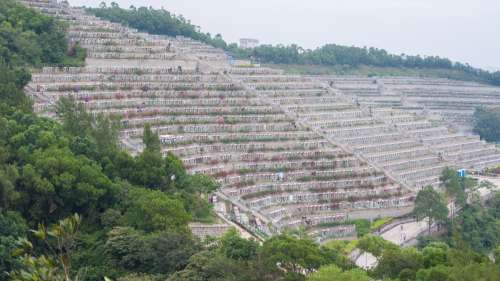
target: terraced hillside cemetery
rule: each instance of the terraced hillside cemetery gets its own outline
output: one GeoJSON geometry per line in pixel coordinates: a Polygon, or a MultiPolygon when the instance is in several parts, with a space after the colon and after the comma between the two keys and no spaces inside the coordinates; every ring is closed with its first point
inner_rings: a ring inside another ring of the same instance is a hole
{"type": "MultiPolygon", "coordinates": [[[[303,227],[319,242],[334,238],[356,236],[352,220],[404,215],[411,211],[416,192],[428,184],[438,188],[441,171],[448,166],[479,171],[500,164],[500,150],[474,136],[466,136],[434,121],[434,114],[444,120],[467,120],[471,110],[480,103],[493,104],[500,102],[493,87],[452,81],[402,78],[381,79],[344,77],[312,77],[288,75],[279,70],[259,67],[233,67],[223,51],[190,39],[150,35],[85,14],[83,10],[49,0],[21,1],[45,13],[68,22],[70,42],[81,44],[88,52],[86,67],[46,68],[35,74],[25,91],[33,98],[35,111],[39,114],[54,117],[55,105],[60,97],[72,97],[90,112],[121,118],[121,140],[123,147],[134,153],[141,151],[143,126],[148,123],[159,134],[164,154],[172,153],[180,158],[191,173],[203,173],[214,177],[221,185],[213,199],[218,215],[260,236],[268,236],[285,230],[303,227]]],[[[226,229],[223,225],[215,229],[226,229]]]]}
{"type": "Polygon", "coordinates": [[[384,77],[324,76],[320,78],[342,92],[355,97],[359,103],[370,106],[397,108],[422,115],[429,119],[444,122],[458,131],[468,134],[471,134],[473,111],[478,107],[490,107],[494,108],[499,107],[500,87],[470,82],[431,78],[401,77],[384,77]]]}

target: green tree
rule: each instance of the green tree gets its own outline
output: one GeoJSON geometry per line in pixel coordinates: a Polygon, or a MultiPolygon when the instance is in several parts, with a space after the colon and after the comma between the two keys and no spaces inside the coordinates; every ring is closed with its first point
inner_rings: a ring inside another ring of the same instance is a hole
{"type": "Polygon", "coordinates": [[[160,191],[150,190],[142,188],[129,187],[126,191],[123,203],[123,220],[126,225],[148,232],[159,231],[166,231],[186,233],[188,231],[187,224],[190,220],[190,216],[184,209],[182,202],[170,197],[166,194],[160,191]]]}
{"type": "Polygon", "coordinates": [[[374,271],[376,276],[380,278],[397,278],[401,280],[414,280],[418,270],[424,267],[424,259],[423,254],[414,248],[405,248],[401,249],[391,249],[384,251],[378,262],[378,264],[374,271]]]}
{"type": "Polygon", "coordinates": [[[37,221],[41,221],[52,218],[56,219],[67,216],[72,212],[80,212],[93,219],[97,210],[112,203],[117,186],[104,175],[96,163],[84,157],[75,157],[68,148],[51,147],[44,150],[37,150],[28,156],[27,163],[22,169],[20,179],[17,186],[22,195],[18,206],[29,217],[37,221]]]}
{"type": "Polygon", "coordinates": [[[447,218],[448,213],[448,209],[445,200],[441,194],[434,190],[431,186],[427,186],[422,190],[418,192],[415,202],[415,207],[413,213],[419,220],[424,218],[428,218],[428,230],[430,235],[432,223],[435,221],[439,223],[445,222],[447,218]]]}
{"type": "Polygon", "coordinates": [[[497,192],[491,199],[487,201],[485,206],[478,204],[470,204],[463,208],[455,220],[453,228],[454,232],[473,249],[480,252],[488,252],[490,251],[500,244],[500,236],[497,234],[500,233],[500,206],[500,196],[497,192]]]}
{"type": "Polygon", "coordinates": [[[83,104],[77,103],[73,97],[63,97],[57,101],[56,110],[57,115],[62,121],[63,129],[70,134],[74,136],[78,136],[82,137],[89,134],[92,129],[92,118],[90,114],[86,111],[83,104]]]}
{"type": "Polygon", "coordinates": [[[134,273],[143,273],[156,276],[160,276],[166,277],[176,271],[181,270],[187,265],[190,257],[201,250],[199,246],[190,236],[183,233],[164,232],[148,233],[128,227],[115,227],[108,234],[108,238],[104,247],[104,252],[107,261],[106,266],[117,271],[117,275],[125,275],[134,273]]]}
{"type": "Polygon", "coordinates": [[[11,271],[15,268],[20,268],[20,260],[10,254],[16,249],[16,245],[18,237],[22,237],[26,235],[27,228],[26,223],[23,218],[19,214],[15,212],[10,211],[0,212],[0,280],[8,280],[8,276],[6,273],[11,271]]]}
{"type": "Polygon", "coordinates": [[[142,273],[158,277],[161,276],[165,278],[170,274],[185,268],[190,257],[201,250],[200,246],[190,236],[183,233],[164,232],[148,233],[128,227],[116,227],[109,232],[104,251],[107,261],[107,266],[118,271],[118,275],[126,275],[134,273],[142,273]]]}
{"type": "Polygon", "coordinates": [[[278,279],[271,279],[282,275],[277,275],[266,272],[262,275],[259,267],[255,267],[254,264],[249,264],[243,261],[239,261],[231,259],[219,254],[215,251],[206,250],[192,256],[189,261],[189,263],[184,269],[173,274],[166,280],[171,281],[196,281],[200,280],[213,281],[267,281],[276,280],[278,279]]]}
{"type": "Polygon", "coordinates": [[[448,258],[447,254],[449,250],[449,246],[448,245],[441,242],[434,242],[425,247],[422,251],[422,252],[424,259],[424,266],[428,268],[429,267],[438,266],[436,265],[444,264],[447,262],[448,258]]]}
{"type": "Polygon", "coordinates": [[[221,242],[220,251],[227,257],[236,260],[251,260],[255,258],[257,253],[258,245],[256,241],[252,240],[248,240],[240,237],[236,229],[232,228],[221,238],[221,242]]]}
{"type": "Polygon", "coordinates": [[[69,281],[79,279],[78,275],[74,275],[71,269],[72,253],[74,242],[82,219],[76,214],[63,220],[47,229],[44,225],[40,225],[38,230],[32,232],[39,239],[44,242],[45,246],[49,249],[51,254],[47,255],[34,256],[30,252],[34,250],[33,244],[29,241],[25,239],[20,239],[19,244],[21,247],[13,254],[21,256],[22,268],[9,273],[10,277],[15,281],[56,281],[60,280],[69,281]]]}
{"type": "Polygon", "coordinates": [[[456,203],[461,207],[465,206],[467,200],[467,196],[465,190],[468,186],[466,185],[470,182],[464,178],[460,178],[455,170],[451,168],[446,168],[442,173],[440,179],[442,183],[445,187],[447,195],[454,198],[456,203]]]}
{"type": "Polygon", "coordinates": [[[157,132],[152,132],[150,124],[146,124],[144,125],[143,138],[144,148],[145,150],[159,155],[161,147],[160,144],[160,140],[157,132]]]}
{"type": "Polygon", "coordinates": [[[393,250],[398,248],[398,246],[390,242],[379,236],[371,235],[373,234],[368,234],[363,237],[358,241],[357,246],[360,249],[364,251],[368,252],[372,254],[376,257],[380,257],[384,251],[389,249],[393,249],[393,250]]]}
{"type": "Polygon", "coordinates": [[[444,281],[451,280],[450,277],[450,273],[453,269],[441,264],[434,267],[419,270],[416,275],[416,280],[421,281],[444,281]]]}
{"type": "Polygon", "coordinates": [[[112,229],[108,234],[108,238],[105,245],[105,253],[110,262],[110,266],[117,268],[126,268],[131,271],[137,270],[138,271],[145,265],[141,254],[145,248],[146,243],[144,237],[141,232],[129,227],[118,227],[112,229]]]}
{"type": "Polygon", "coordinates": [[[450,280],[465,281],[473,280],[496,281],[500,275],[500,267],[488,262],[484,262],[482,263],[470,263],[466,265],[460,267],[456,266],[450,271],[450,280]]]}
{"type": "Polygon", "coordinates": [[[473,131],[477,134],[483,139],[487,141],[496,142],[500,141],[500,113],[498,109],[476,108],[473,117],[474,122],[474,126],[473,131]]]}
{"type": "Polygon", "coordinates": [[[262,248],[261,255],[264,259],[269,269],[274,268],[278,265],[280,269],[291,275],[291,278],[296,278],[312,272],[328,262],[328,261],[318,246],[312,241],[304,239],[299,239],[286,235],[278,235],[280,236],[275,236],[265,242],[262,248]]]}
{"type": "Polygon", "coordinates": [[[0,168],[0,214],[4,210],[9,209],[9,207],[13,205],[20,197],[20,193],[16,190],[15,185],[16,182],[19,178],[19,172],[16,166],[10,165],[3,168],[4,169],[0,168]]]}
{"type": "MultiPolygon", "coordinates": [[[[32,107],[30,100],[24,95],[23,88],[28,83],[31,78],[30,73],[26,69],[18,67],[9,66],[0,61],[0,73],[3,73],[0,77],[0,113],[5,114],[12,114],[15,109],[19,109],[25,112],[30,112],[32,107]]],[[[0,50],[1,48],[1,42],[0,44],[0,50]]]]}

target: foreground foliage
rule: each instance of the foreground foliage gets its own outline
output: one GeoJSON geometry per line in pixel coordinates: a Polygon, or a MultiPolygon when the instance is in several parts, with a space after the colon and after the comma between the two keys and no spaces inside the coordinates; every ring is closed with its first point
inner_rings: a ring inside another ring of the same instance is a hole
{"type": "Polygon", "coordinates": [[[52,255],[50,256],[43,255],[37,256],[33,254],[34,250],[34,245],[29,241],[25,239],[18,240],[19,247],[14,253],[14,255],[23,255],[20,259],[22,265],[17,269],[10,272],[9,277],[15,281],[61,281],[78,280],[78,276],[72,276],[71,267],[71,257],[75,238],[81,223],[81,217],[76,214],[61,221],[57,224],[53,225],[48,229],[43,225],[39,226],[38,230],[34,231],[34,236],[41,240],[50,251],[52,255]]]}
{"type": "MultiPolygon", "coordinates": [[[[71,99],[62,99],[56,111],[62,123],[33,115],[29,99],[23,94],[23,89],[30,79],[29,68],[47,65],[75,65],[70,59],[63,24],[10,0],[0,2],[0,50],[2,54],[0,85],[0,222],[1,229],[0,248],[0,280],[7,280],[5,273],[21,268],[28,263],[46,268],[53,265],[52,257],[44,255],[30,256],[29,260],[11,256],[16,244],[17,237],[29,237],[28,227],[35,228],[38,224],[51,225],[77,212],[85,218],[81,227],[82,231],[74,241],[74,271],[85,268],[87,280],[102,280],[105,274],[116,277],[135,272],[151,273],[165,276],[181,267],[197,246],[186,225],[193,220],[211,220],[213,216],[208,202],[200,196],[214,190],[217,186],[213,180],[200,176],[191,176],[186,173],[179,159],[171,155],[163,158],[156,143],[160,143],[157,136],[147,126],[145,134],[146,150],[135,158],[118,147],[117,121],[98,116],[93,117],[71,99]],[[137,267],[130,267],[128,263],[114,260],[113,247],[117,231],[122,228],[127,229],[126,234],[140,240],[134,242],[141,251],[146,247],[157,250],[154,255],[142,256],[137,267]],[[167,264],[157,265],[164,261],[158,251],[167,249],[179,249],[178,254],[167,264]]],[[[83,56],[75,56],[76,65],[83,64],[83,56]]],[[[43,252],[50,249],[49,245],[42,245],[36,251],[43,252]]],[[[49,269],[44,278],[53,278],[49,269]]],[[[23,279],[24,274],[19,273],[16,278],[23,279]]],[[[42,273],[32,271],[33,276],[42,273]]]]}

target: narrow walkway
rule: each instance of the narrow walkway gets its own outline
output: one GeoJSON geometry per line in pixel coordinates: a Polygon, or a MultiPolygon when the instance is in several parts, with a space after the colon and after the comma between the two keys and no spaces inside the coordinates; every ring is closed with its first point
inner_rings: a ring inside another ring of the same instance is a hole
{"type": "MultiPolygon", "coordinates": [[[[428,230],[427,220],[423,220],[418,222],[416,221],[409,222],[397,225],[390,229],[386,231],[380,235],[384,239],[402,247],[406,246],[408,245],[408,241],[416,239],[419,235],[428,230]]],[[[356,259],[355,264],[360,267],[366,269],[375,267],[377,264],[377,259],[371,253],[364,252],[356,259]]]]}

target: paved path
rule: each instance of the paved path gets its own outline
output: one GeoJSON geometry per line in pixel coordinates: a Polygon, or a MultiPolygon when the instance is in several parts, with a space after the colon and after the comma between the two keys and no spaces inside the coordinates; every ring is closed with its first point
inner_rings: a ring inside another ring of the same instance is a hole
{"type": "Polygon", "coordinates": [[[395,227],[387,231],[381,235],[384,239],[398,245],[403,245],[409,240],[415,238],[423,232],[428,231],[428,224],[427,220],[423,220],[418,222],[410,222],[395,226],[395,227]]]}
{"type": "MultiPolygon", "coordinates": [[[[423,232],[427,231],[428,227],[427,220],[423,220],[415,223],[415,221],[401,224],[394,227],[383,233],[381,237],[397,245],[403,246],[405,244],[410,240],[414,239],[417,237],[423,232]]],[[[377,264],[377,260],[372,254],[364,252],[356,259],[355,264],[362,268],[374,268],[377,264]]]]}

